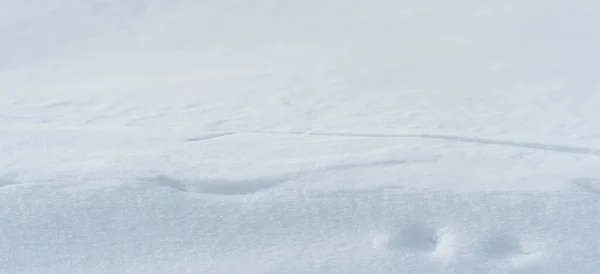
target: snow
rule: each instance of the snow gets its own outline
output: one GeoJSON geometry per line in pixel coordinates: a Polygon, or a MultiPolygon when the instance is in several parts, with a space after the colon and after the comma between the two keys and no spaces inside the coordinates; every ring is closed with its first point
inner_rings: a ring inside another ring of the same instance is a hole
{"type": "Polygon", "coordinates": [[[432,0],[314,1],[73,0],[0,0],[0,273],[497,273],[596,273],[600,267],[600,116],[599,39],[600,5],[597,1],[436,1],[432,0]]]}

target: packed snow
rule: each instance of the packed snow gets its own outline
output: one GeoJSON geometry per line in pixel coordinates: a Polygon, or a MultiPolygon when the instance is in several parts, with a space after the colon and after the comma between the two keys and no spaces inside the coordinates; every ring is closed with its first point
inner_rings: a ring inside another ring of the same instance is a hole
{"type": "Polygon", "coordinates": [[[382,273],[531,274],[600,273],[600,27],[600,2],[594,0],[498,1],[466,0],[275,1],[121,0],[0,0],[0,273],[382,273]]]}

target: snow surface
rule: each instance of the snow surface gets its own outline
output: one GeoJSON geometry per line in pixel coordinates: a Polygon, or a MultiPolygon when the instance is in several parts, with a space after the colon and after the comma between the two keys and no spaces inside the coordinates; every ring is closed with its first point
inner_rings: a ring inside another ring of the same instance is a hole
{"type": "Polygon", "coordinates": [[[273,1],[123,0],[0,0],[0,273],[524,273],[600,273],[600,35],[600,2],[593,0],[497,1],[465,0],[273,1]]]}

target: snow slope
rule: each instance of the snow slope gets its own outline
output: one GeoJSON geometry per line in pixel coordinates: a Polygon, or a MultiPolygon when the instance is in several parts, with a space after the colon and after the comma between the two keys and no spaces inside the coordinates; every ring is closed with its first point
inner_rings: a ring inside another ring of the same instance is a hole
{"type": "Polygon", "coordinates": [[[600,78],[596,77],[600,67],[600,3],[591,0],[459,1],[408,0],[336,1],[54,0],[0,0],[0,273],[562,273],[596,273],[600,271],[600,78]]]}

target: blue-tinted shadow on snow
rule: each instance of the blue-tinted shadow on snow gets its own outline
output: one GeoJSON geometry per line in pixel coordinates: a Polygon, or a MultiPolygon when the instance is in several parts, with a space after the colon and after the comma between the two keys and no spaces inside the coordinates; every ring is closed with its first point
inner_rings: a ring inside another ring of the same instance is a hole
{"type": "Polygon", "coordinates": [[[571,183],[580,189],[586,192],[597,195],[600,195],[600,179],[596,178],[576,178],[571,180],[571,183]]]}
{"type": "Polygon", "coordinates": [[[11,180],[0,179],[0,188],[9,186],[14,185],[18,185],[21,183],[11,180]]]}
{"type": "Polygon", "coordinates": [[[438,158],[432,158],[430,159],[400,160],[385,160],[366,163],[348,163],[336,165],[326,166],[295,172],[254,179],[241,180],[225,179],[183,180],[168,176],[162,175],[150,178],[139,178],[140,181],[150,182],[184,192],[188,192],[221,195],[248,195],[267,190],[276,187],[300,176],[318,173],[329,172],[334,172],[361,168],[378,167],[382,167],[433,162],[438,158]]]}
{"type": "Polygon", "coordinates": [[[162,175],[152,178],[145,178],[140,180],[156,183],[163,186],[172,188],[178,191],[220,195],[244,195],[251,194],[274,187],[284,182],[284,180],[279,179],[266,179],[244,180],[208,180],[186,181],[162,175]]]}

